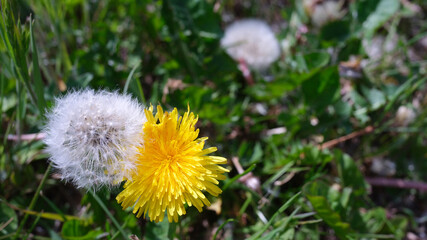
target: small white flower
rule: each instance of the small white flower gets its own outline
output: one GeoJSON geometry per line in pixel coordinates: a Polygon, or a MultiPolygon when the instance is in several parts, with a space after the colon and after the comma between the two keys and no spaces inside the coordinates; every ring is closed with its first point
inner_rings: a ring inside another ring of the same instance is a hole
{"type": "Polygon", "coordinates": [[[397,111],[395,119],[396,123],[400,126],[406,126],[413,122],[416,116],[414,110],[405,106],[400,106],[397,111]]]}
{"type": "Polygon", "coordinates": [[[311,18],[312,24],[317,27],[321,27],[330,22],[341,19],[346,13],[346,11],[342,9],[344,4],[343,0],[338,1],[330,0],[321,1],[317,0],[303,0],[303,4],[306,11],[311,18]]]}
{"type": "Polygon", "coordinates": [[[235,22],[226,28],[224,36],[221,40],[221,45],[232,58],[237,61],[243,61],[248,64],[252,68],[259,71],[267,69],[271,64],[279,58],[281,50],[280,49],[280,45],[272,30],[264,21],[253,19],[248,19],[235,22]]]}
{"type": "Polygon", "coordinates": [[[98,188],[102,186],[112,186],[121,182],[123,178],[127,178],[135,166],[135,159],[137,155],[137,147],[142,145],[142,128],[146,120],[142,107],[128,95],[122,95],[116,92],[86,90],[72,92],[61,98],[57,99],[55,106],[47,116],[48,120],[45,129],[46,136],[44,141],[47,146],[46,150],[50,155],[50,160],[62,176],[64,180],[72,182],[79,188],[98,188]]]}

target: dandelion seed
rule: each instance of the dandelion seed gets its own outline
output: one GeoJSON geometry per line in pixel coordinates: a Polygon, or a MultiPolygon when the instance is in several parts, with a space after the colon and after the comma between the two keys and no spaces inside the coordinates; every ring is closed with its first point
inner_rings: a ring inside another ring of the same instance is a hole
{"type": "Polygon", "coordinates": [[[55,106],[47,116],[48,120],[45,130],[46,136],[44,140],[47,146],[46,150],[50,155],[50,160],[61,175],[62,179],[73,183],[79,188],[90,188],[95,189],[102,186],[112,186],[118,184],[125,178],[129,177],[130,173],[135,167],[135,159],[138,152],[136,148],[142,144],[141,129],[146,120],[140,105],[128,95],[121,95],[116,92],[86,90],[82,91],[76,91],[56,100],[55,106]]]}
{"type": "Polygon", "coordinates": [[[243,20],[237,21],[230,25],[225,31],[224,37],[221,40],[221,45],[225,48],[227,53],[236,61],[243,61],[249,65],[253,69],[260,71],[267,69],[271,64],[279,58],[281,52],[279,43],[270,27],[263,21],[254,19],[243,20]]]}
{"type": "Polygon", "coordinates": [[[199,130],[194,128],[198,119],[189,110],[180,118],[176,108],[171,112],[163,112],[162,108],[158,105],[157,112],[153,117],[153,107],[145,111],[147,121],[143,127],[144,137],[144,146],[139,148],[140,154],[137,163],[137,169],[130,180],[125,183],[124,189],[116,198],[123,208],[133,207],[133,212],[139,217],[148,215],[151,221],[162,222],[166,211],[169,222],[178,221],[178,216],[186,214],[184,205],[195,206],[200,213],[204,205],[211,205],[203,192],[204,190],[214,196],[218,196],[222,191],[217,185],[219,180],[225,180],[223,173],[228,172],[228,170],[216,164],[224,164],[228,161],[222,157],[205,155],[217,151],[215,147],[204,149],[204,144],[207,138],[198,138],[199,130]]]}

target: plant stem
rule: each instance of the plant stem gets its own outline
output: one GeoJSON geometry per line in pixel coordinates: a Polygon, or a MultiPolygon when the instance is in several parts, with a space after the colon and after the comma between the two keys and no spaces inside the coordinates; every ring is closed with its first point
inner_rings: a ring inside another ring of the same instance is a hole
{"type": "Polygon", "coordinates": [[[120,232],[124,238],[124,239],[128,239],[128,237],[124,230],[123,229],[119,224],[117,221],[105,205],[99,197],[92,191],[94,190],[89,190],[89,191],[92,195],[94,198],[105,212],[111,220],[115,226],[120,232]]]}
{"type": "Polygon", "coordinates": [[[390,187],[399,188],[412,189],[416,189],[420,191],[425,192],[427,191],[427,183],[423,182],[415,181],[411,181],[404,179],[387,178],[383,177],[367,177],[365,178],[368,183],[373,186],[390,187]]]}
{"type": "MultiPolygon", "coordinates": [[[[31,211],[34,207],[36,202],[37,202],[39,195],[46,181],[52,166],[53,165],[49,164],[39,185],[32,199],[28,208],[27,207],[27,211],[31,211]]],[[[17,239],[19,236],[27,220],[28,220],[29,214],[30,213],[26,212],[22,221],[21,222],[13,239],[17,239]]]]}

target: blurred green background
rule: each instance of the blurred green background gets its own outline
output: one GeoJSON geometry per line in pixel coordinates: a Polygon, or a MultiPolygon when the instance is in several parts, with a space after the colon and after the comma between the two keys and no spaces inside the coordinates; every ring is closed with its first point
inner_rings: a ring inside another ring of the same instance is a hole
{"type": "Polygon", "coordinates": [[[426,202],[427,160],[426,82],[427,78],[427,1],[372,0],[334,1],[339,11],[319,7],[330,1],[178,0],[149,1],[125,0],[1,0],[0,35],[0,180],[0,239],[123,239],[132,233],[141,239],[420,239],[427,238],[427,206],[426,202]],[[64,183],[54,171],[48,171],[47,155],[43,151],[43,143],[33,135],[41,131],[45,122],[44,113],[51,107],[54,99],[70,90],[83,88],[106,89],[130,93],[143,104],[160,104],[169,110],[176,106],[182,113],[189,106],[199,117],[200,136],[208,136],[208,145],[219,147],[218,154],[229,159],[229,178],[220,184],[223,192],[218,199],[211,198],[213,205],[199,214],[193,207],[176,225],[165,222],[156,224],[137,218],[128,210],[122,210],[114,199],[121,188],[91,193],[64,183]],[[219,45],[227,24],[243,18],[257,18],[268,22],[274,31],[282,48],[281,58],[264,72],[252,71],[253,84],[245,79],[237,65],[219,45]],[[327,19],[321,24],[314,16],[316,11],[327,19]]]}

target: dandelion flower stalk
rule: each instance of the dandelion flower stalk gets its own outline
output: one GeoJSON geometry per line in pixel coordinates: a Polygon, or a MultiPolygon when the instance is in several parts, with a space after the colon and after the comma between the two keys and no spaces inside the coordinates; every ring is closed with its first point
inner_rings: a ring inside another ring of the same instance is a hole
{"type": "Polygon", "coordinates": [[[179,116],[176,108],[171,112],[165,112],[159,105],[154,116],[152,105],[145,113],[147,120],[143,127],[144,137],[144,145],[138,149],[140,153],[137,162],[137,169],[132,176],[132,180],[128,180],[124,185],[124,189],[116,198],[123,208],[133,207],[133,212],[139,217],[148,215],[151,221],[163,221],[166,211],[169,222],[178,221],[178,216],[186,214],[185,204],[196,207],[200,213],[204,205],[211,205],[203,192],[204,190],[214,196],[218,196],[222,191],[217,185],[219,180],[225,180],[224,173],[229,171],[217,164],[224,164],[228,161],[222,157],[207,155],[218,150],[214,147],[204,149],[204,144],[207,138],[198,138],[199,130],[194,128],[198,118],[188,110],[183,116],[179,116]]]}

